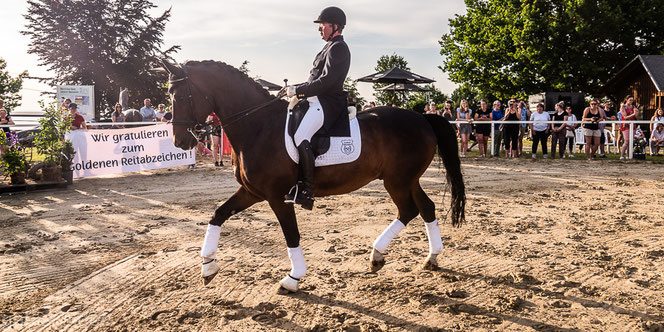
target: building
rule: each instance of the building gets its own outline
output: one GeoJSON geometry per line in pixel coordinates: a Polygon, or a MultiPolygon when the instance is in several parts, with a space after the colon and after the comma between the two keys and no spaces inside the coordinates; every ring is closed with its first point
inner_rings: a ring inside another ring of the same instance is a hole
{"type": "Polygon", "coordinates": [[[664,107],[664,55],[638,55],[630,62],[613,76],[601,89],[599,93],[601,95],[607,96],[616,103],[616,110],[627,95],[633,95],[635,99],[636,104],[640,106],[642,111],[640,118],[649,120],[653,116],[656,109],[660,107],[664,107]]]}
{"type": "Polygon", "coordinates": [[[555,105],[559,102],[565,102],[566,106],[571,106],[573,112],[579,119],[582,114],[585,107],[585,94],[577,92],[546,92],[541,94],[530,95],[528,98],[529,107],[531,112],[535,112],[537,104],[542,103],[544,106],[546,111],[552,114],[555,112],[555,105]]]}

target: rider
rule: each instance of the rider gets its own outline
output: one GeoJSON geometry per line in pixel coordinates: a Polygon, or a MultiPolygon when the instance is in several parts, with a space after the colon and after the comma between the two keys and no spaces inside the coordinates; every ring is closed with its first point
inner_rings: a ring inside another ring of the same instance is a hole
{"type": "Polygon", "coordinates": [[[342,31],[346,23],[346,16],[340,8],[334,7],[328,7],[323,9],[315,23],[319,23],[319,31],[321,36],[327,43],[314,59],[314,67],[310,72],[310,77],[306,83],[286,87],[286,93],[288,97],[308,98],[309,108],[294,135],[294,139],[299,155],[299,179],[297,183],[285,197],[285,203],[296,203],[309,210],[313,209],[314,191],[314,156],[310,142],[314,134],[322,127],[328,129],[341,116],[347,116],[347,95],[343,90],[343,84],[350,66],[350,51],[342,36],[342,31]]]}

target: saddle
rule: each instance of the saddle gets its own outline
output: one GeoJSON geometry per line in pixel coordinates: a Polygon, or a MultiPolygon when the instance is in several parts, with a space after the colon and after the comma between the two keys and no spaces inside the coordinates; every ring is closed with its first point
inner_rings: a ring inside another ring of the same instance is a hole
{"type": "MultiPolygon", "coordinates": [[[[340,116],[328,130],[323,126],[316,132],[312,138],[311,145],[315,157],[325,154],[330,149],[330,137],[351,137],[350,122],[350,118],[354,117],[356,112],[354,107],[349,107],[349,117],[344,116],[340,116]]],[[[305,99],[303,99],[298,101],[295,105],[289,108],[288,133],[291,138],[293,138],[295,133],[309,108],[309,102],[305,99]]]]}

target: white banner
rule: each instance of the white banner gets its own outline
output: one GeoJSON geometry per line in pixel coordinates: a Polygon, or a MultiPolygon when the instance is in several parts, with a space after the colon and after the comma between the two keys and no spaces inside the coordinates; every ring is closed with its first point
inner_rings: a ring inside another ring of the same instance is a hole
{"type": "Polygon", "coordinates": [[[172,124],[161,124],[124,129],[75,130],[66,135],[72,141],[76,154],[72,164],[73,173],[75,178],[130,172],[195,164],[195,149],[185,151],[174,146],[173,139],[173,129],[172,124]]]}
{"type": "Polygon", "coordinates": [[[76,103],[78,107],[77,110],[80,115],[87,121],[93,120],[95,114],[94,103],[94,86],[57,86],[56,97],[60,106],[65,99],[70,99],[72,103],[76,103]]]}

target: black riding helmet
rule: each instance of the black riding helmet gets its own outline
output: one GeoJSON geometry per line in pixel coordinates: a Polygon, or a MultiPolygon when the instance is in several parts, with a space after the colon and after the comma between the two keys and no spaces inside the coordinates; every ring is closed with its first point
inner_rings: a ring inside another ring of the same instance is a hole
{"type": "Polygon", "coordinates": [[[342,9],[332,6],[326,8],[322,10],[318,18],[313,23],[320,23],[324,22],[336,25],[333,30],[333,34],[338,31],[344,28],[346,24],[346,16],[342,9]]]}

